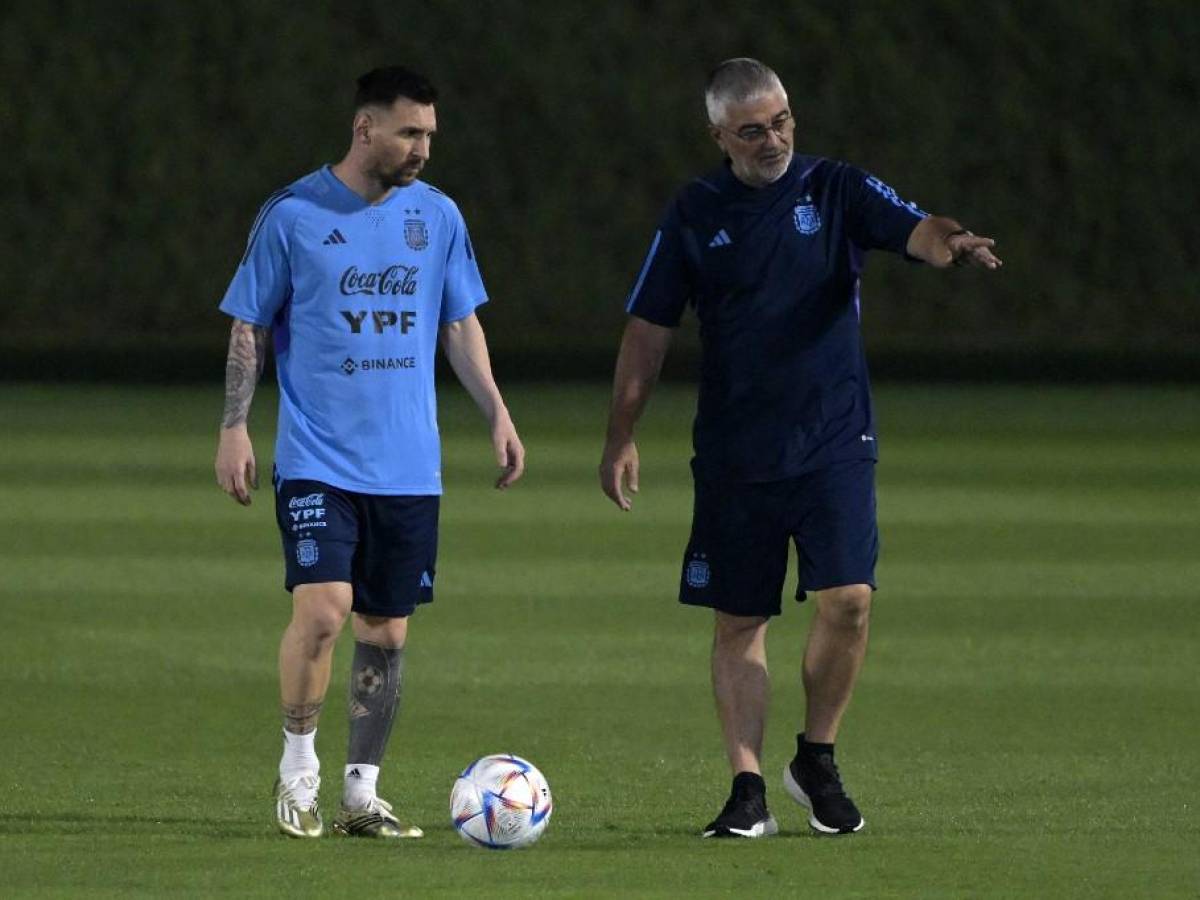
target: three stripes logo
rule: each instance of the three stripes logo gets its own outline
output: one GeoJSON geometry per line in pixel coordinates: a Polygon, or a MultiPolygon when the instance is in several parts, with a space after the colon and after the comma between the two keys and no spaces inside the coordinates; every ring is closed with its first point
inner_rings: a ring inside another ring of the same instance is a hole
{"type": "Polygon", "coordinates": [[[708,248],[716,248],[731,245],[733,242],[723,227],[717,233],[708,244],[708,248]]]}
{"type": "Polygon", "coordinates": [[[334,228],[322,243],[325,245],[347,244],[348,242],[338,229],[334,228]]]}
{"type": "Polygon", "coordinates": [[[283,822],[291,826],[295,829],[299,829],[301,826],[299,818],[299,811],[281,799],[277,801],[277,816],[280,822],[283,822]]]}

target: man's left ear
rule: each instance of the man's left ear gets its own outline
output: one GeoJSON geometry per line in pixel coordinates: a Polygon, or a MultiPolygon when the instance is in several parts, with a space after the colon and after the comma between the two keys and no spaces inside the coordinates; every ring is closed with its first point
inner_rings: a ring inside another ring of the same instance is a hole
{"type": "Polygon", "coordinates": [[[368,114],[364,113],[359,116],[354,125],[355,135],[368,145],[371,141],[370,136],[370,130],[372,123],[371,117],[368,114]]]}

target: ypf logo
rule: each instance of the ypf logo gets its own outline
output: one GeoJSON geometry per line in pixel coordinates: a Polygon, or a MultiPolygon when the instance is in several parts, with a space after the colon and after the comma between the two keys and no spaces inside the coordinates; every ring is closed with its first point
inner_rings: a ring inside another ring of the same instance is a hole
{"type": "Polygon", "coordinates": [[[288,505],[288,514],[293,524],[293,531],[306,530],[313,527],[323,527],[327,511],[324,504],[324,492],[319,492],[291,498],[288,505]]]}
{"type": "Polygon", "coordinates": [[[384,309],[380,310],[339,310],[340,314],[349,325],[352,334],[363,334],[363,327],[369,313],[373,332],[377,334],[383,334],[388,328],[398,328],[401,334],[406,334],[415,326],[416,310],[397,310],[384,309]]]}

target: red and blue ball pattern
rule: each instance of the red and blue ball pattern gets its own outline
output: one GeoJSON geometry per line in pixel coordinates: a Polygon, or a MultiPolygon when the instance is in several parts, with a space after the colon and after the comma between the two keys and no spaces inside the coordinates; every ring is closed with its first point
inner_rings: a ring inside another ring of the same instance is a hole
{"type": "Polygon", "coordinates": [[[543,834],[552,812],[553,802],[547,781],[538,769],[526,760],[511,754],[498,754],[483,757],[470,764],[457,778],[451,793],[451,816],[455,829],[470,844],[490,849],[511,849],[532,844],[543,834]]]}

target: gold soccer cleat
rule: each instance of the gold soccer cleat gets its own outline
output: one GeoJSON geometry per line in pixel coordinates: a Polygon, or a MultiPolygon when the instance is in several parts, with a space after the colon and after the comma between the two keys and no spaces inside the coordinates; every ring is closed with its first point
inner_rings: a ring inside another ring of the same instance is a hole
{"type": "Polygon", "coordinates": [[[336,833],[348,836],[387,839],[419,838],[423,836],[423,830],[414,825],[406,825],[400,822],[392,812],[392,805],[376,796],[367,807],[360,809],[349,809],[344,806],[340,809],[332,824],[332,829],[336,833]]]}
{"type": "Polygon", "coordinates": [[[323,834],[323,823],[317,802],[320,780],[317,775],[303,775],[285,782],[276,781],[275,786],[277,826],[281,832],[292,837],[305,838],[317,838],[323,834]]]}

